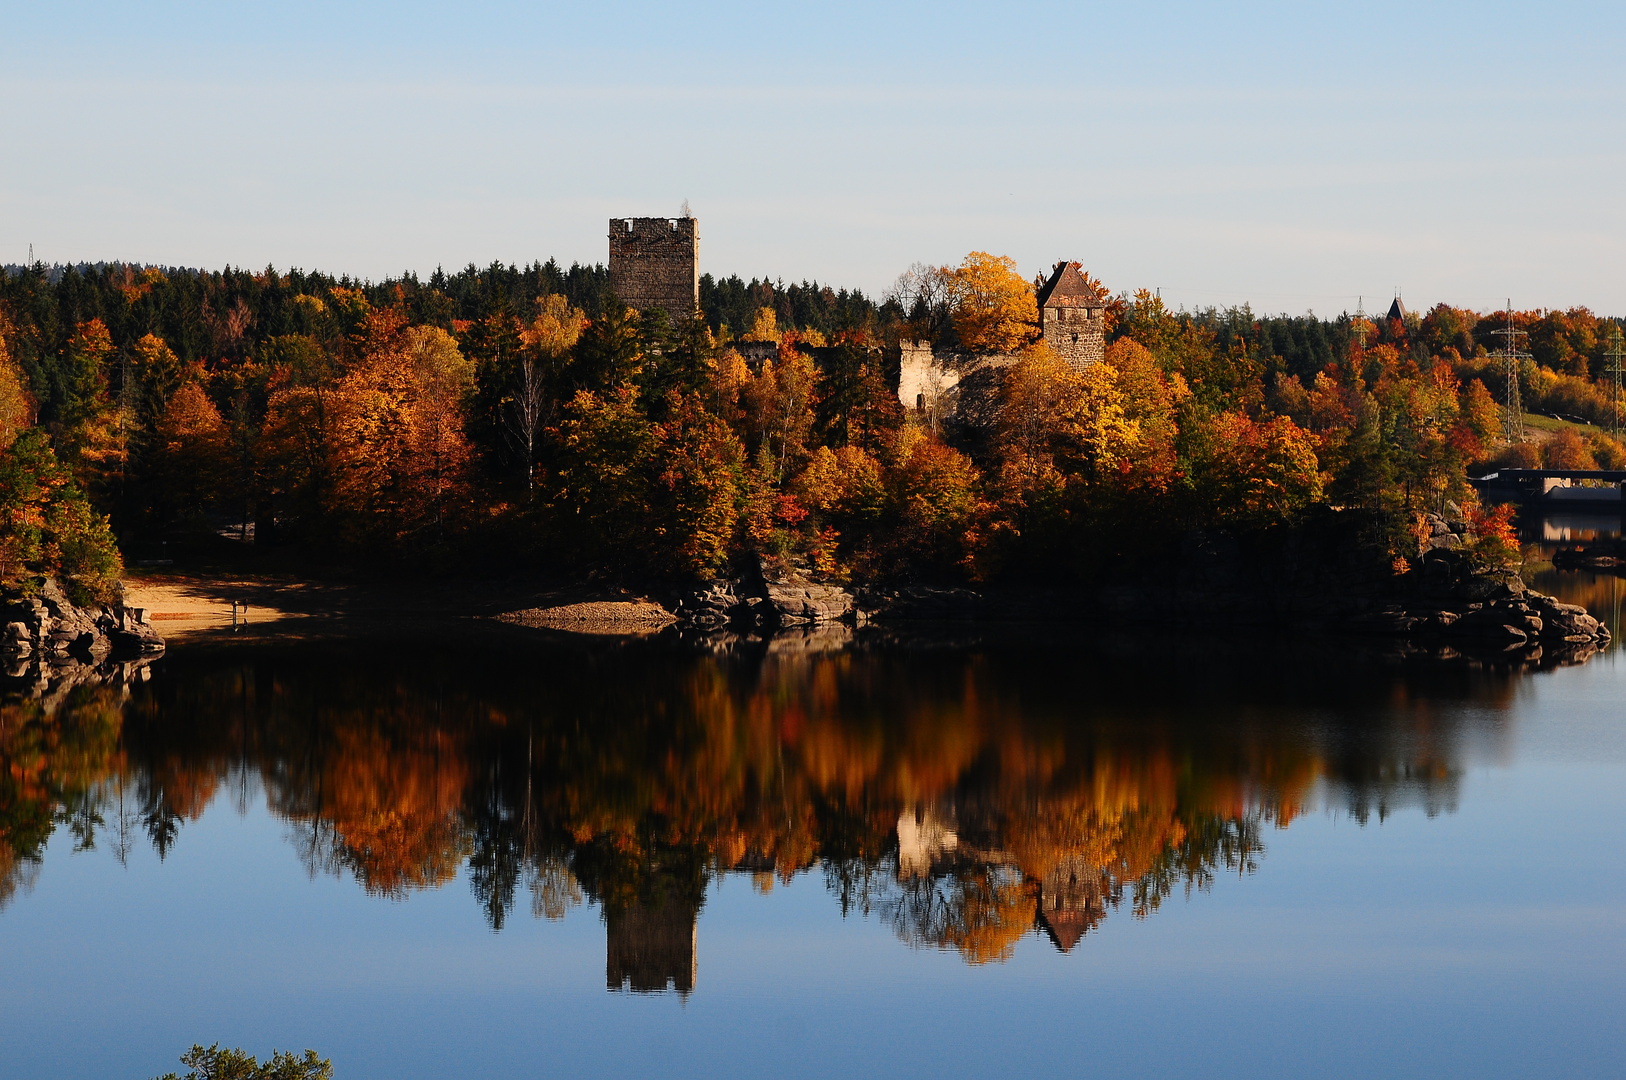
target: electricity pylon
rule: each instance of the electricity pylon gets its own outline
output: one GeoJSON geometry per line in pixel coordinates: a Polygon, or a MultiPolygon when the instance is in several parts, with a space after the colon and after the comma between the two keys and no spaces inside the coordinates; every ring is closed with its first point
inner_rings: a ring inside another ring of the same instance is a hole
{"type": "Polygon", "coordinates": [[[1521,351],[1517,347],[1518,337],[1528,336],[1526,331],[1515,328],[1510,297],[1507,302],[1507,327],[1491,332],[1504,339],[1504,349],[1498,354],[1502,360],[1507,382],[1503,431],[1504,441],[1510,444],[1523,441],[1522,408],[1519,391],[1519,361],[1529,359],[1531,354],[1521,351]]]}
{"type": "Polygon", "coordinates": [[[1621,328],[1617,325],[1614,330],[1611,349],[1605,354],[1610,358],[1609,372],[1612,378],[1613,401],[1613,414],[1612,433],[1617,437],[1621,434],[1622,418],[1622,361],[1623,353],[1621,328]]]}

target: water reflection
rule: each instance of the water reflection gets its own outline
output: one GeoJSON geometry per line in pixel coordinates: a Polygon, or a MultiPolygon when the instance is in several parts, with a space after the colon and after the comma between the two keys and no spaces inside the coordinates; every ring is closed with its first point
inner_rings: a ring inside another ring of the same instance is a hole
{"type": "Polygon", "coordinates": [[[666,642],[556,642],[504,637],[458,649],[417,641],[174,652],[152,677],[78,688],[51,704],[14,700],[0,715],[0,907],[30,886],[53,831],[71,831],[76,849],[107,848],[118,859],[143,840],[164,857],[205,811],[262,796],[311,874],[345,877],[381,899],[447,885],[462,869],[491,929],[500,931],[520,907],[552,920],[587,902],[600,906],[606,928],[606,985],[612,989],[691,992],[697,981],[696,923],[710,887],[723,874],[747,875],[762,892],[805,872],[820,875],[841,911],[881,919],[908,945],[955,950],[970,963],[999,961],[1035,932],[1066,952],[1115,911],[1146,918],[1166,899],[1259,867],[1268,834],[1325,805],[1364,821],[1403,805],[1453,809],[1466,739],[1503,736],[1500,717],[1519,676],[1491,668],[1353,655],[1348,647],[1246,649],[1210,642],[1124,647],[1043,637],[964,648],[874,643],[840,652],[745,650],[719,655],[666,642]],[[1469,714],[1491,717],[1482,730],[1464,727],[1469,714]]]}
{"type": "Polygon", "coordinates": [[[1613,636],[1608,648],[1620,647],[1623,604],[1626,599],[1626,583],[1618,574],[1582,569],[1555,569],[1550,564],[1555,554],[1562,549],[1591,546],[1597,542],[1613,540],[1621,535],[1621,517],[1618,513],[1568,512],[1531,516],[1521,523],[1521,538],[1529,545],[1526,552],[1545,564],[1528,576],[1530,585],[1537,590],[1554,596],[1563,602],[1581,605],[1608,627],[1613,636]]]}

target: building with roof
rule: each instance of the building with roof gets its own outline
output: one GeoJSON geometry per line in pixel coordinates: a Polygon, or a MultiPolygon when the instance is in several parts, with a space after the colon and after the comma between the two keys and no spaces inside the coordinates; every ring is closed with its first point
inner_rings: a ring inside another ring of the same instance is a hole
{"type": "Polygon", "coordinates": [[[1035,280],[1037,302],[1043,339],[1058,355],[1080,370],[1103,359],[1105,344],[1105,296],[1085,278],[1079,262],[1058,261],[1047,281],[1035,280]]]}

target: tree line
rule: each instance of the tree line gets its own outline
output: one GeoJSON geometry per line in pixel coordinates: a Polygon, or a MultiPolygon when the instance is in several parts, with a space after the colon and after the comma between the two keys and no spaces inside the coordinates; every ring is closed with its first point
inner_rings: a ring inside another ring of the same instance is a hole
{"type": "MultiPolygon", "coordinates": [[[[692,317],[628,310],[611,295],[603,267],[539,263],[365,282],[297,271],[180,271],[119,265],[51,270],[37,265],[0,276],[0,432],[8,447],[0,474],[4,580],[57,571],[88,593],[106,594],[117,573],[117,546],[147,550],[226,532],[299,553],[456,566],[480,562],[681,576],[711,574],[740,549],[791,556],[834,578],[904,576],[987,580],[1036,572],[1084,574],[1162,553],[1191,529],[1271,530],[1327,505],[1368,511],[1400,558],[1415,515],[1469,497],[1464,470],[1491,459],[1626,462],[1616,439],[1568,435],[1541,447],[1501,445],[1499,330],[1511,316],[1441,307],[1403,318],[1257,316],[1247,307],[1175,312],[1149,291],[1100,291],[1108,316],[1106,361],[1079,372],[1051,353],[1038,334],[1034,288],[1007,259],[975,251],[957,266],[913,266],[881,300],[815,284],[704,278],[692,317]],[[905,339],[1013,356],[987,424],[938,424],[897,401],[897,342],[905,339]]],[[[1583,310],[1511,313],[1530,345],[1519,375],[1526,405],[1594,420],[1614,417],[1608,358],[1621,326],[1583,310]]]]}

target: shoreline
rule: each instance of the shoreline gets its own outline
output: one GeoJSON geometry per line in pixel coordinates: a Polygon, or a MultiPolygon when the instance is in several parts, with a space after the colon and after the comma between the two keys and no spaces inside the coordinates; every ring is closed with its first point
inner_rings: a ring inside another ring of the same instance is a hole
{"type": "Polygon", "coordinates": [[[752,604],[735,601],[737,617],[697,619],[691,593],[653,596],[619,588],[526,579],[423,579],[319,581],[291,576],[167,571],[134,575],[126,580],[126,606],[146,608],[151,624],[172,645],[227,641],[463,633],[479,630],[570,637],[637,638],[668,636],[719,650],[770,646],[776,651],[823,652],[866,641],[940,644],[1033,634],[1083,639],[1196,637],[1240,633],[1264,639],[1298,634],[1326,640],[1391,642],[1409,655],[1474,656],[1540,664],[1580,662],[1612,644],[1608,631],[1582,609],[1524,589],[1515,575],[1478,576],[1468,587],[1488,593],[1478,600],[1377,596],[1273,598],[1231,590],[1147,589],[1121,585],[1091,590],[912,588],[883,593],[837,590],[848,606],[832,617],[833,606],[805,608],[797,619],[767,620],[752,604]]]}

